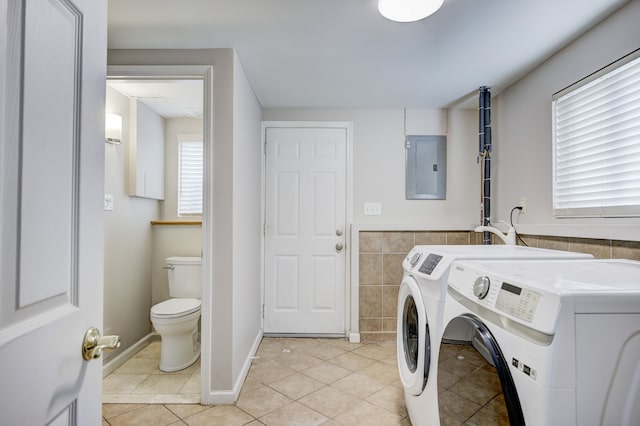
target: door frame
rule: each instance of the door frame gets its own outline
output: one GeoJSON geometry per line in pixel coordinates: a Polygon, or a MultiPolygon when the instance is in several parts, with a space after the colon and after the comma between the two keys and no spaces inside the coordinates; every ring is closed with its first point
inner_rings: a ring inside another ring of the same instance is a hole
{"type": "Polygon", "coordinates": [[[213,117],[213,65],[107,65],[107,79],[137,79],[142,80],[165,79],[201,79],[203,83],[203,140],[204,144],[203,187],[202,238],[202,278],[201,341],[201,354],[200,358],[201,368],[201,393],[200,398],[202,404],[210,404],[212,368],[212,309],[211,304],[213,289],[213,244],[214,240],[213,217],[213,117]]]}
{"type": "MultiPolygon", "coordinates": [[[[261,290],[261,304],[262,308],[261,323],[261,330],[264,331],[265,281],[265,267],[266,245],[265,231],[266,215],[266,134],[268,128],[337,128],[346,130],[346,152],[345,163],[346,168],[345,191],[345,277],[345,296],[344,311],[345,336],[349,336],[354,327],[351,318],[352,306],[354,299],[350,281],[351,273],[351,251],[353,246],[351,229],[353,224],[353,122],[325,121],[263,121],[261,127],[261,142],[262,150],[261,173],[261,220],[263,230],[261,237],[260,274],[261,290]]],[[[354,301],[357,303],[357,293],[354,301]]]]}

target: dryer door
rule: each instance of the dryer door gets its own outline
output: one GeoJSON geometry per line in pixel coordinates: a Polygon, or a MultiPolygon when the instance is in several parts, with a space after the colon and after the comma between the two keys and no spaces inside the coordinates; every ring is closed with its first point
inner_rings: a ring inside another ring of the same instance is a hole
{"type": "Polygon", "coordinates": [[[493,419],[490,424],[508,424],[512,426],[524,426],[525,424],[521,403],[507,362],[497,341],[487,326],[479,317],[467,312],[453,318],[446,326],[439,351],[438,379],[439,405],[439,413],[443,424],[447,422],[488,424],[486,419],[493,419]],[[456,334],[461,335],[461,330],[467,329],[468,341],[447,341],[446,336],[452,328],[456,330],[456,334]],[[466,401],[462,410],[459,401],[466,401]]]}
{"type": "Polygon", "coordinates": [[[405,276],[399,291],[398,300],[397,339],[398,366],[404,390],[412,395],[420,395],[426,386],[430,360],[430,338],[426,312],[419,287],[413,277],[405,276]]]}

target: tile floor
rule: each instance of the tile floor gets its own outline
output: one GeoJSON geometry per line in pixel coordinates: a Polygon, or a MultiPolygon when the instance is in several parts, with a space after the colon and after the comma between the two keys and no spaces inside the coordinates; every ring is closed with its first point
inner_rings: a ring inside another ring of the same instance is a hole
{"type": "MultiPolygon", "coordinates": [[[[193,389],[199,389],[199,368],[184,374],[172,373],[167,377],[178,377],[173,385],[160,385],[160,372],[152,369],[148,360],[159,351],[152,344],[136,355],[130,365],[126,363],[105,379],[103,399],[103,426],[110,425],[230,425],[410,425],[404,402],[402,387],[398,377],[395,342],[379,342],[352,344],[342,339],[296,338],[264,338],[260,346],[236,404],[221,406],[202,406],[196,403],[181,403],[169,402],[169,398],[189,398],[193,389]],[[147,395],[150,402],[143,402],[143,395],[147,395]],[[126,375],[141,377],[127,379],[126,375]]],[[[489,425],[508,424],[497,378],[493,373],[494,369],[469,347],[445,346],[441,353],[439,381],[442,425],[489,425]]]]}
{"type": "Polygon", "coordinates": [[[495,368],[484,359],[472,346],[452,345],[441,345],[439,356],[438,377],[439,405],[441,426],[456,425],[509,425],[508,415],[499,378],[495,368]]]}
{"type": "Polygon", "coordinates": [[[172,373],[166,373],[159,370],[159,365],[161,342],[157,340],[150,343],[103,380],[103,403],[141,403],[152,404],[175,403],[200,403],[200,365],[199,360],[191,366],[183,370],[172,373]]]}
{"type": "MultiPolygon", "coordinates": [[[[129,361],[139,359],[130,365],[125,364],[105,378],[103,397],[103,425],[230,425],[318,425],[323,424],[410,425],[404,405],[402,388],[397,371],[395,342],[352,344],[342,339],[296,338],[264,338],[259,348],[236,404],[223,406],[202,406],[198,404],[162,403],[163,394],[158,394],[156,403],[141,403],[139,397],[152,388],[144,383],[160,373],[153,371],[147,362],[154,350],[148,346],[129,361]],[[134,364],[147,369],[144,374],[134,374],[134,364]],[[121,376],[141,376],[130,382],[121,376]],[[130,403],[112,403],[127,401],[130,396],[130,403]],[[117,401],[112,395],[119,395],[117,401]]],[[[186,376],[185,386],[196,370],[186,376]]]]}

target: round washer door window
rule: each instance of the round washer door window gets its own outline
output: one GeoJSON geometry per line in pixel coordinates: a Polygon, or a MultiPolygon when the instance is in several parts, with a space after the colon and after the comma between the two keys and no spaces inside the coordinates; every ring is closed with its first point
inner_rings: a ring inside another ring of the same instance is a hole
{"type": "Polygon", "coordinates": [[[403,281],[399,292],[398,301],[397,336],[398,363],[401,380],[406,391],[414,395],[420,395],[425,387],[429,369],[430,353],[430,339],[425,309],[419,289],[413,278],[407,276],[403,281]]]}

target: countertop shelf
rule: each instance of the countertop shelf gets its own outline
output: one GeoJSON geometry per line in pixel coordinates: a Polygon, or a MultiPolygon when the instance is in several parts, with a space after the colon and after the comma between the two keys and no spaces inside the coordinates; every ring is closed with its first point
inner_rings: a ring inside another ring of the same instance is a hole
{"type": "Polygon", "coordinates": [[[201,226],[203,221],[199,220],[154,220],[150,222],[152,225],[169,226],[183,226],[196,225],[201,226]]]}

